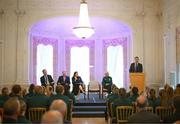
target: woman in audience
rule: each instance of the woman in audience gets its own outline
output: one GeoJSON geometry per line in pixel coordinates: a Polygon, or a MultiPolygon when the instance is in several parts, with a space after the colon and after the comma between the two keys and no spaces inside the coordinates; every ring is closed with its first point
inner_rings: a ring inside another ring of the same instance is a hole
{"type": "Polygon", "coordinates": [[[74,95],[78,95],[79,97],[79,93],[85,93],[84,88],[83,90],[84,84],[80,76],[79,76],[77,71],[75,72],[74,73],[74,74],[72,78],[73,89],[72,93],[73,91],[74,95]]]}
{"type": "Polygon", "coordinates": [[[28,92],[25,97],[25,98],[30,97],[34,95],[34,91],[35,85],[33,84],[32,83],[29,87],[28,92]]]}
{"type": "Polygon", "coordinates": [[[169,106],[168,100],[168,96],[166,91],[163,89],[161,91],[160,89],[159,95],[160,101],[160,105],[163,106],[169,106]]]}
{"type": "Polygon", "coordinates": [[[132,104],[134,104],[136,100],[139,95],[138,92],[138,88],[137,87],[133,87],[132,90],[132,96],[129,97],[130,100],[132,104]]]}
{"type": "Polygon", "coordinates": [[[53,89],[52,86],[46,86],[46,96],[49,96],[50,97],[54,95],[53,93],[53,89]]]}
{"type": "Polygon", "coordinates": [[[156,93],[154,89],[150,89],[150,93],[149,91],[150,97],[149,95],[148,102],[149,106],[153,107],[153,109],[154,111],[157,106],[160,106],[160,100],[156,97],[156,93]]]}

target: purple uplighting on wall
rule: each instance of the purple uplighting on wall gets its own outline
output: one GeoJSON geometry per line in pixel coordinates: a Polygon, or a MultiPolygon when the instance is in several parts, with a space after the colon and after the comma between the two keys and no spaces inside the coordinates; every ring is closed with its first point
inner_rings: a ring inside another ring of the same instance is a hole
{"type": "MultiPolygon", "coordinates": [[[[31,52],[32,56],[31,54],[30,77],[30,81],[33,82],[38,78],[35,74],[36,60],[35,56],[37,49],[36,49],[38,44],[49,44],[53,46],[55,58],[53,58],[54,64],[54,72],[53,70],[55,80],[60,75],[58,69],[60,68],[69,69],[70,67],[68,66],[70,59],[69,60],[70,54],[70,49],[72,46],[76,46],[80,47],[79,45],[83,45],[88,46],[89,49],[90,47],[90,64],[94,66],[96,62],[97,65],[102,65],[102,67],[96,67],[96,72],[100,72],[102,73],[98,75],[99,78],[103,77],[104,73],[106,70],[107,60],[106,62],[107,54],[107,47],[109,46],[113,46],[120,45],[123,47],[124,61],[125,65],[124,66],[124,87],[128,87],[129,80],[127,68],[128,68],[130,63],[131,49],[132,30],[129,26],[117,20],[101,17],[91,17],[90,20],[91,24],[94,28],[95,29],[95,33],[91,38],[87,39],[78,39],[73,33],[73,27],[77,25],[78,19],[78,17],[73,17],[67,16],[69,17],[59,17],[43,20],[36,23],[32,26],[29,33],[30,35],[30,42],[31,52]],[[65,57],[63,61],[66,63],[61,65],[60,66],[58,56],[62,53],[66,54],[64,55],[65,57]],[[95,57],[95,53],[96,49],[102,49],[102,53],[103,53],[102,57],[95,57]],[[59,50],[61,43],[62,39],[65,43],[61,44],[64,45],[64,52],[63,51],[63,49],[59,50]],[[46,42],[42,43],[45,38],[46,42]],[[102,42],[100,43],[95,43],[97,42],[102,42]],[[101,58],[103,60],[98,60],[101,58]],[[77,43],[78,44],[73,44],[73,43],[77,43]],[[61,67],[61,66],[65,66],[66,67],[61,67]],[[98,45],[98,47],[96,46],[94,45],[98,45]],[[83,41],[85,42],[82,44],[83,41]]],[[[91,80],[97,80],[95,75],[95,70],[91,70],[91,80]]],[[[70,72],[70,70],[66,71],[70,72]]]]}

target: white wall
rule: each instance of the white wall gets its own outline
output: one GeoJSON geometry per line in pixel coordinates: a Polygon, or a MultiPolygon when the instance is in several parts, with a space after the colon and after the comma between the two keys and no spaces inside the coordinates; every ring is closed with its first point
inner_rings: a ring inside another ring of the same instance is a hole
{"type": "MultiPolygon", "coordinates": [[[[79,1],[75,0],[35,0],[0,0],[0,10],[3,9],[5,14],[0,14],[0,27],[2,27],[0,31],[0,39],[4,42],[0,44],[0,51],[2,51],[0,54],[1,59],[0,66],[1,70],[0,71],[0,83],[17,83],[15,82],[24,83],[29,83],[29,62],[30,55],[29,50],[28,33],[31,26],[38,21],[49,18],[54,17],[68,15],[72,15],[76,16],[79,10],[79,1]],[[17,1],[19,1],[19,6],[17,6],[17,1]]],[[[134,56],[140,56],[141,61],[144,65],[146,76],[146,83],[149,85],[159,85],[163,83],[164,79],[163,77],[164,67],[163,60],[164,62],[163,51],[163,45],[161,33],[162,25],[162,18],[159,14],[160,8],[160,0],[97,0],[88,0],[89,12],[91,16],[99,16],[116,19],[121,21],[128,25],[132,28],[133,41],[131,58],[132,62],[134,56]]],[[[103,73],[101,72],[95,72],[98,73],[103,73]]],[[[98,49],[95,50],[98,51],[98,49]]]]}
{"type": "Polygon", "coordinates": [[[175,72],[177,71],[176,58],[176,28],[180,26],[180,1],[178,0],[162,0],[163,12],[163,30],[164,48],[164,57],[165,65],[164,63],[165,73],[165,81],[166,83],[170,83],[170,72],[175,72]]]}

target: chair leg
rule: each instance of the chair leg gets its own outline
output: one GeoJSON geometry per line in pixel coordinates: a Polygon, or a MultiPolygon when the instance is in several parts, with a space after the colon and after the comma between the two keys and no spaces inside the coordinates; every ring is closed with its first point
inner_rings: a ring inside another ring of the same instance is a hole
{"type": "Polygon", "coordinates": [[[102,90],[102,98],[103,100],[103,96],[104,92],[102,90]]]}
{"type": "Polygon", "coordinates": [[[88,101],[89,99],[89,90],[88,92],[88,101]]]}

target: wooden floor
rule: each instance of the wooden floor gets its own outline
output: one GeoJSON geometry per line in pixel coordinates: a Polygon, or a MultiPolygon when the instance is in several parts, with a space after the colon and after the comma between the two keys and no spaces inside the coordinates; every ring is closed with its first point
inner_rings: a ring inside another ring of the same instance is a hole
{"type": "Polygon", "coordinates": [[[105,120],[104,118],[72,118],[72,124],[108,124],[105,120]]]}

